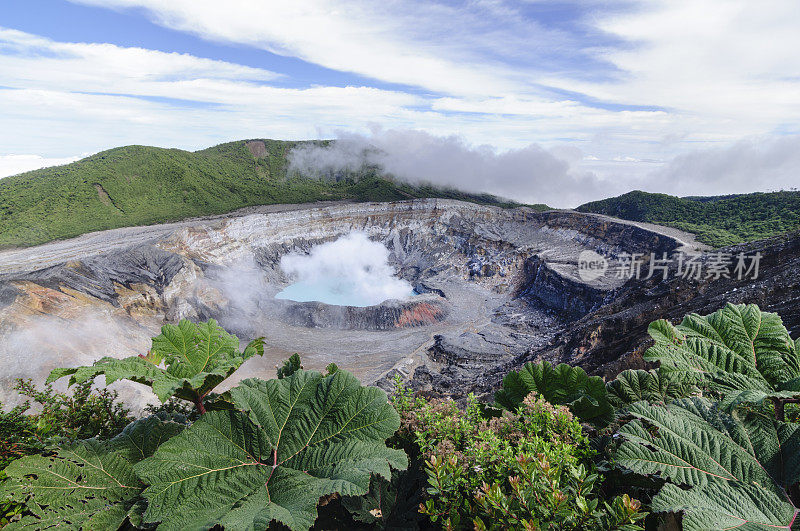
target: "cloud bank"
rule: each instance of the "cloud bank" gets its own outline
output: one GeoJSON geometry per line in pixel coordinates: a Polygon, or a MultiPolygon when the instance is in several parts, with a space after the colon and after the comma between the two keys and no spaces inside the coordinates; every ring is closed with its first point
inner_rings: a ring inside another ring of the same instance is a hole
{"type": "Polygon", "coordinates": [[[607,195],[610,187],[593,173],[577,169],[574,163],[584,155],[576,148],[562,147],[548,149],[534,143],[522,148],[500,151],[488,145],[472,145],[460,136],[438,136],[419,130],[385,130],[375,128],[370,136],[341,132],[336,142],[326,146],[302,146],[290,152],[290,171],[307,176],[330,176],[342,171],[355,171],[370,165],[401,180],[415,184],[427,183],[473,192],[486,192],[528,203],[543,203],[560,207],[574,206],[588,197],[607,195]]]}
{"type": "Polygon", "coordinates": [[[798,188],[800,184],[800,136],[792,135],[775,138],[765,137],[748,138],[724,147],[695,151],[677,156],[663,167],[650,174],[645,182],[645,189],[676,195],[714,195],[798,188]]]}
{"type": "Polygon", "coordinates": [[[473,192],[487,192],[526,203],[543,203],[560,208],[571,208],[589,201],[618,195],[635,189],[681,196],[694,195],[714,195],[800,188],[800,135],[751,137],[719,147],[696,150],[664,161],[629,157],[601,160],[573,146],[563,145],[547,148],[535,143],[523,148],[501,151],[489,145],[472,145],[460,136],[438,136],[419,130],[388,130],[374,128],[371,136],[340,132],[336,141],[327,146],[300,146],[289,153],[290,172],[313,177],[332,177],[344,172],[355,172],[371,166],[382,173],[412,184],[428,183],[473,192]]]}

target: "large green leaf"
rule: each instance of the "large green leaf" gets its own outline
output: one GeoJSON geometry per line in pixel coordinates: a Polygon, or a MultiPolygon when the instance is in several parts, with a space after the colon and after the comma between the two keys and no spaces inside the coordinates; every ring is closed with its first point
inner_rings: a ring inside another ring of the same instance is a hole
{"type": "Polygon", "coordinates": [[[684,512],[683,525],[685,530],[716,529],[788,529],[798,512],[785,495],[784,488],[796,482],[800,476],[800,425],[781,422],[763,416],[753,415],[743,418],[723,412],[714,403],[702,398],[678,399],[667,405],[657,405],[640,402],[632,405],[628,410],[635,420],[623,426],[619,432],[624,441],[615,455],[619,464],[643,475],[658,475],[671,482],[653,500],[653,509],[660,512],[684,512]],[[686,489],[676,487],[685,485],[692,488],[686,489]]]}
{"type": "Polygon", "coordinates": [[[684,382],[701,382],[711,391],[724,398],[725,405],[734,406],[742,402],[761,402],[767,398],[790,398],[800,396],[800,359],[795,341],[791,339],[779,316],[773,313],[761,312],[756,305],[729,305],[707,316],[687,315],[679,326],[673,326],[663,319],[650,324],[649,333],[656,343],[645,354],[645,360],[660,362],[662,366],[680,375],[684,382]]]}
{"type": "Polygon", "coordinates": [[[196,402],[198,398],[205,397],[210,391],[241,366],[244,361],[255,355],[263,355],[263,339],[253,340],[243,351],[239,353],[239,340],[218,326],[217,322],[212,319],[199,325],[183,319],[178,325],[167,324],[163,327],[161,334],[152,340],[152,350],[145,356],[136,356],[120,359],[105,357],[90,366],[54,369],[48,378],[48,383],[71,374],[70,385],[84,382],[104,373],[107,385],[122,378],[151,386],[154,392],[162,402],[172,396],[196,402]]]}
{"type": "Polygon", "coordinates": [[[651,506],[653,512],[676,512],[683,511],[682,531],[701,531],[734,530],[741,531],[790,530],[798,511],[787,500],[785,496],[763,488],[759,485],[733,484],[722,482],[712,482],[701,489],[697,487],[686,490],[671,484],[665,485],[654,499],[651,506]]]}
{"type": "Polygon", "coordinates": [[[610,404],[616,408],[621,408],[639,401],[656,402],[661,402],[665,403],[678,398],[689,396],[694,390],[694,386],[663,370],[656,370],[630,369],[622,372],[613,380],[606,384],[607,397],[610,404]]]}
{"type": "Polygon", "coordinates": [[[361,495],[367,492],[372,474],[390,478],[391,468],[402,469],[408,465],[405,452],[386,448],[385,441],[399,428],[399,416],[387,401],[386,394],[378,388],[362,387],[354,376],[341,370],[324,377],[317,372],[298,370],[289,377],[277,380],[245,380],[230,392],[236,410],[208,412],[188,429],[159,448],[152,457],[136,465],[137,474],[150,486],[143,492],[148,501],[146,522],[161,522],[159,530],[208,529],[219,523],[227,530],[264,528],[274,519],[294,529],[308,529],[316,518],[316,507],[320,497],[336,492],[345,495],[361,495]]]}
{"type": "Polygon", "coordinates": [[[512,371],[503,380],[502,388],[495,394],[495,401],[499,406],[512,411],[517,410],[529,393],[535,392],[554,405],[567,405],[576,416],[583,420],[601,424],[607,423],[614,411],[607,399],[606,388],[602,378],[595,376],[589,377],[582,368],[561,364],[555,367],[547,361],[539,363],[526,363],[520,371],[512,371]]]}
{"type": "Polygon", "coordinates": [[[5,530],[24,529],[36,530],[56,528],[60,529],[111,530],[118,529],[128,517],[137,523],[140,510],[136,503],[144,486],[134,472],[133,464],[152,454],[157,445],[180,432],[185,426],[162,415],[149,417],[129,424],[122,433],[110,441],[87,440],[61,447],[48,456],[28,456],[12,462],[5,470],[8,478],[3,487],[2,495],[25,505],[32,514],[8,525],[5,530]]]}

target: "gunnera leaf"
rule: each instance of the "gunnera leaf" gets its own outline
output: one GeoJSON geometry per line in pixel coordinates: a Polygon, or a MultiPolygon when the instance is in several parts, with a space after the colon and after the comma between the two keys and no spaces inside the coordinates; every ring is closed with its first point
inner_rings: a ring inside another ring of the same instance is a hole
{"type": "Polygon", "coordinates": [[[694,386],[690,383],[685,382],[663,370],[628,369],[622,372],[613,380],[606,384],[607,397],[610,404],[616,408],[621,408],[642,400],[649,402],[660,402],[665,403],[675,399],[689,396],[694,390],[694,386]]]}
{"type": "Polygon", "coordinates": [[[172,396],[195,402],[205,396],[215,387],[240,367],[243,362],[255,355],[263,355],[263,337],[252,341],[243,351],[239,353],[239,339],[223,329],[212,319],[204,323],[196,324],[184,319],[177,325],[168,324],[162,327],[161,334],[152,340],[152,348],[148,354],[120,359],[104,357],[90,366],[54,369],[46,381],[50,383],[64,376],[70,375],[70,385],[87,381],[101,374],[105,375],[106,385],[121,379],[127,379],[150,386],[163,403],[172,396]]]}
{"type": "Polygon", "coordinates": [[[495,394],[495,401],[499,406],[512,411],[516,411],[530,392],[535,392],[553,405],[567,405],[573,413],[582,420],[602,425],[610,421],[613,415],[613,408],[608,402],[605,384],[601,378],[596,376],[589,377],[582,368],[561,364],[555,367],[547,361],[539,363],[526,363],[520,371],[511,371],[503,380],[502,388],[495,394]]]}
{"type": "Polygon", "coordinates": [[[761,312],[756,305],[729,305],[707,316],[692,314],[686,316],[680,325],[674,326],[663,319],[650,324],[649,332],[655,343],[644,356],[647,361],[656,361],[686,382],[699,382],[720,397],[729,409],[743,402],[760,403],[769,398],[800,398],[800,362],[796,342],[791,339],[779,316],[773,313],[761,312]]]}
{"type": "Polygon", "coordinates": [[[669,481],[653,500],[652,506],[655,512],[683,512],[683,530],[739,529],[758,530],[789,529],[798,511],[789,500],[784,489],[800,479],[800,425],[780,422],[757,414],[742,418],[722,411],[714,403],[702,398],[677,399],[668,405],[639,402],[632,405],[628,411],[636,419],[622,427],[619,432],[624,441],[616,453],[616,459],[619,464],[643,475],[657,475],[669,481]]]}
{"type": "Polygon", "coordinates": [[[5,470],[8,479],[4,484],[0,496],[25,505],[31,514],[3,528],[10,531],[18,529],[42,530],[55,528],[80,530],[117,529],[129,518],[134,524],[139,521],[141,507],[136,506],[144,486],[134,472],[133,464],[151,455],[157,445],[182,431],[185,425],[163,415],[149,417],[129,424],[120,435],[109,441],[85,440],[59,448],[47,456],[38,455],[25,457],[12,462],[5,470]]]}
{"type": "Polygon", "coordinates": [[[316,519],[318,498],[329,494],[362,495],[367,492],[372,474],[391,478],[391,468],[406,469],[408,459],[403,451],[387,448],[385,442],[399,427],[399,417],[381,389],[362,386],[350,373],[341,370],[324,377],[318,372],[298,370],[289,377],[267,381],[248,379],[229,392],[236,410],[208,412],[181,434],[161,446],[153,456],[136,464],[136,472],[148,486],[143,493],[148,502],[145,522],[161,522],[159,530],[208,529],[220,523],[227,531],[266,528],[274,520],[295,529],[309,529],[316,519]]]}

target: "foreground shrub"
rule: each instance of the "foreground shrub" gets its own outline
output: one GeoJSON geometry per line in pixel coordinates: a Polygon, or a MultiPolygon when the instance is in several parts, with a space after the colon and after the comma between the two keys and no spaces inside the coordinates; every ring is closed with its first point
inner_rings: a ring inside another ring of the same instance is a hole
{"type": "Polygon", "coordinates": [[[656,344],[646,352],[645,359],[660,362],[662,371],[679,384],[698,385],[710,399],[697,397],[675,400],[668,404],[634,403],[625,412],[634,419],[619,429],[623,442],[616,454],[617,463],[647,477],[668,480],[652,501],[653,511],[681,513],[684,531],[733,528],[753,530],[790,529],[798,517],[797,500],[789,496],[800,479],[800,424],[785,421],[784,407],[797,401],[800,396],[800,359],[797,340],[792,340],[778,315],[761,311],[756,305],[729,305],[707,316],[688,314],[677,327],[664,320],[653,322],[648,330],[656,344]]]}
{"type": "Polygon", "coordinates": [[[563,363],[555,366],[546,361],[539,363],[526,363],[521,370],[511,372],[503,379],[502,387],[495,395],[495,401],[501,407],[515,412],[530,393],[535,393],[552,404],[569,406],[570,410],[582,420],[601,426],[605,425],[612,419],[613,408],[608,401],[604,380],[597,376],[589,376],[581,367],[572,367],[563,363]]]}
{"type": "Polygon", "coordinates": [[[591,528],[614,529],[641,529],[637,522],[644,517],[636,500],[620,499],[608,504],[599,501],[596,490],[599,478],[594,472],[590,459],[593,453],[579,423],[566,407],[555,407],[533,394],[526,398],[516,412],[488,419],[484,417],[483,408],[474,398],[470,398],[466,411],[461,411],[454,402],[447,400],[428,400],[411,396],[409,391],[400,387],[394,401],[402,417],[401,433],[412,439],[422,453],[429,484],[426,499],[419,510],[445,529],[475,528],[480,529],[534,529],[575,530],[591,528]]]}
{"type": "Polygon", "coordinates": [[[15,459],[41,451],[52,441],[61,439],[78,440],[97,436],[107,438],[118,433],[132,420],[127,409],[119,403],[117,393],[103,389],[92,391],[92,381],[84,382],[74,387],[71,394],[55,392],[50,384],[39,390],[30,380],[19,379],[12,388],[27,399],[24,403],[5,412],[0,403],[0,471],[15,459]],[[32,407],[39,409],[38,413],[31,412],[32,407]]]}
{"type": "Polygon", "coordinates": [[[679,373],[675,373],[661,369],[657,370],[629,369],[622,372],[613,380],[606,384],[607,399],[610,404],[616,408],[624,408],[638,401],[645,401],[653,403],[668,403],[675,399],[687,397],[698,391],[692,381],[684,381],[679,373]]]}
{"type": "Polygon", "coordinates": [[[9,529],[37,529],[56,527],[83,529],[117,529],[128,520],[132,525],[157,526],[160,530],[208,529],[220,524],[227,530],[264,529],[274,520],[294,529],[308,529],[317,517],[316,507],[321,497],[336,493],[348,496],[366,495],[373,475],[391,479],[391,469],[405,469],[408,463],[404,451],[387,448],[385,441],[394,434],[401,422],[381,389],[362,386],[349,372],[338,370],[325,376],[313,371],[296,370],[291,376],[278,380],[247,379],[230,391],[233,409],[209,411],[184,430],[186,418],[160,414],[129,425],[121,434],[108,441],[93,439],[63,445],[44,456],[30,456],[15,461],[5,470],[9,478],[0,492],[0,500],[25,505],[28,515],[10,525],[9,529]]]}
{"type": "Polygon", "coordinates": [[[34,530],[52,528],[87,529],[117,529],[128,519],[135,525],[141,522],[140,494],[144,486],[134,472],[133,465],[150,456],[159,444],[184,429],[184,423],[164,416],[152,416],[131,424],[117,436],[107,441],[92,439],[66,444],[44,456],[30,456],[14,461],[5,470],[8,477],[0,491],[0,497],[25,507],[25,516],[8,524],[5,529],[11,530],[22,529],[34,530]]]}
{"type": "Polygon", "coordinates": [[[800,400],[800,354],[797,342],[792,340],[780,317],[774,313],[763,312],[755,305],[728,305],[706,317],[690,313],[677,327],[664,320],[654,321],[648,330],[656,344],[645,353],[645,360],[655,361],[685,382],[696,382],[714,397],[722,401],[725,407],[730,410],[741,404],[773,405],[776,416],[782,421],[784,405],[800,400]]]}

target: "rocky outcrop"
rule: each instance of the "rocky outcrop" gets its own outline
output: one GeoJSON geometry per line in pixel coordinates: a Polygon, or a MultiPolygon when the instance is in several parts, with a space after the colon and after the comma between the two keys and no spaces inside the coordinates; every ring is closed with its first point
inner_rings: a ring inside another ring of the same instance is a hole
{"type": "MultiPolygon", "coordinates": [[[[433,375],[427,368],[418,369],[413,378],[414,385],[421,389],[448,389],[451,396],[462,397],[468,393],[487,394],[493,392],[500,384],[504,375],[530,361],[548,360],[553,363],[565,362],[582,367],[591,373],[610,378],[627,368],[651,368],[641,357],[652,342],[646,330],[652,321],[664,318],[676,323],[689,313],[709,314],[729,303],[756,303],[762,310],[778,313],[793,338],[800,337],[800,232],[794,234],[722,249],[716,252],[735,257],[741,253],[747,256],[761,255],[758,278],[700,278],[685,278],[673,267],[665,280],[661,277],[640,280],[632,279],[608,295],[601,306],[577,320],[564,322],[559,331],[543,344],[533,345],[524,353],[506,359],[487,370],[472,370],[460,359],[464,355],[455,349],[456,356],[446,361],[446,366],[433,375]]],[[[442,345],[436,344],[429,354],[434,360],[445,357],[442,345]]],[[[714,255],[706,255],[700,261],[705,267],[714,255]]],[[[475,359],[481,359],[481,354],[476,352],[475,359]]]]}
{"type": "Polygon", "coordinates": [[[405,301],[391,300],[374,306],[362,307],[331,305],[319,302],[303,302],[281,301],[279,306],[283,306],[282,317],[285,322],[292,325],[310,328],[332,328],[344,330],[389,330],[432,325],[443,321],[448,313],[445,301],[440,296],[428,295],[405,301]]]}
{"type": "MultiPolygon", "coordinates": [[[[641,357],[651,343],[646,329],[650,322],[663,317],[677,323],[688,313],[708,314],[724,306],[727,302],[757,304],[762,310],[778,313],[793,338],[800,336],[800,232],[795,234],[722,249],[719,253],[735,257],[741,253],[747,256],[761,255],[758,278],[754,279],[748,276],[738,280],[733,274],[728,278],[683,278],[673,267],[666,281],[658,278],[629,282],[616,291],[609,302],[594,312],[571,324],[562,331],[545,348],[534,350],[514,362],[520,363],[529,359],[547,359],[577,363],[592,372],[610,377],[626,368],[646,366],[641,357]]],[[[714,255],[705,255],[700,262],[706,267],[714,255]]]]}
{"type": "Polygon", "coordinates": [[[584,282],[577,278],[576,268],[574,264],[549,264],[536,255],[526,260],[524,267],[524,275],[525,279],[518,291],[518,296],[532,301],[561,314],[570,319],[576,319],[588,313],[602,304],[608,292],[600,287],[584,282]]]}
{"type": "Polygon", "coordinates": [[[72,260],[32,272],[27,272],[17,275],[12,274],[0,275],[0,285],[8,289],[13,282],[29,282],[59,291],[67,289],[83,293],[96,299],[118,305],[118,286],[123,286],[129,289],[138,284],[150,286],[161,294],[184,267],[184,262],[178,255],[158,248],[152,245],[138,245],[119,251],[95,255],[82,260],[72,260]]]}

